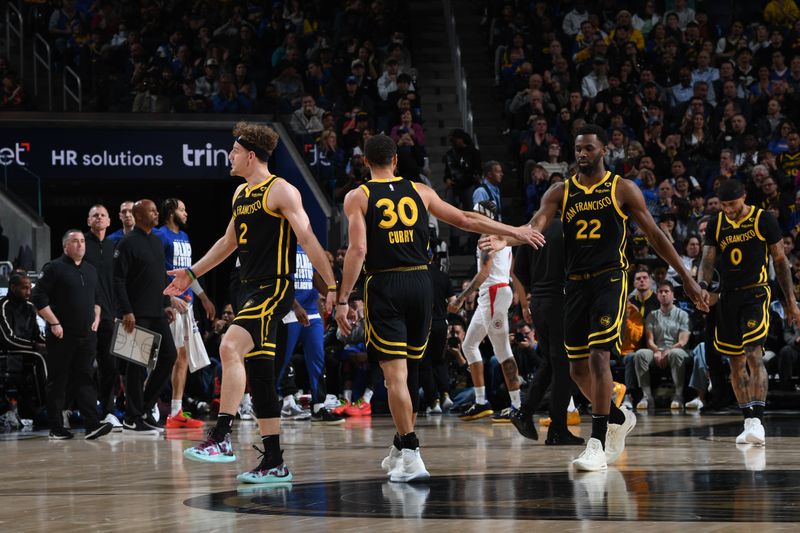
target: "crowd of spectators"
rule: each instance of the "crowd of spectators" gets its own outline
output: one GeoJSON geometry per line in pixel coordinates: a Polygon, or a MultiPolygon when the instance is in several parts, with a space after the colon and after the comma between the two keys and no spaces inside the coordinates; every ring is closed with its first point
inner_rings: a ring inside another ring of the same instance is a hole
{"type": "MultiPolygon", "coordinates": [[[[390,133],[399,145],[405,177],[419,180],[426,157],[421,105],[409,42],[410,19],[406,3],[398,0],[292,0],[268,2],[201,0],[168,2],[101,0],[95,1],[63,0],[30,7],[33,30],[47,37],[54,51],[53,66],[58,72],[69,66],[80,75],[84,92],[84,110],[100,112],[167,113],[264,114],[283,120],[308,158],[313,173],[330,198],[340,202],[346,192],[363,181],[366,171],[360,159],[352,159],[357,148],[362,152],[365,139],[375,131],[390,133]]],[[[0,73],[4,92],[2,109],[23,109],[32,107],[5,59],[0,57],[0,73]]]]}
{"type": "MultiPolygon", "coordinates": [[[[745,183],[748,203],[774,214],[784,233],[784,246],[797,281],[800,258],[794,244],[800,225],[800,175],[800,11],[793,0],[745,3],[725,12],[712,2],[680,0],[630,2],[611,0],[595,4],[582,0],[563,2],[518,2],[486,0],[484,22],[495,71],[498,96],[503,102],[510,159],[522,182],[529,216],[536,210],[549,184],[575,174],[573,142],[575,131],[588,122],[607,128],[609,140],[605,168],[637,183],[653,216],[693,273],[699,264],[702,239],[708,220],[721,210],[716,191],[722,180],[735,179],[745,183]]],[[[781,306],[776,300],[768,353],[770,373],[787,390],[793,390],[791,361],[796,361],[798,343],[783,323],[781,306]]],[[[680,282],[650,250],[642,233],[633,226],[632,262],[656,274],[649,278],[648,296],[658,309],[662,281],[680,282]]],[[[710,351],[704,344],[705,324],[700,313],[694,313],[677,285],[674,295],[677,306],[687,311],[693,325],[689,350],[710,351]]],[[[641,374],[653,365],[646,355],[638,352],[637,365],[629,365],[628,388],[637,390],[642,381],[647,382],[642,408],[653,402],[648,379],[641,374]]],[[[628,353],[656,347],[646,339],[646,311],[639,309],[640,338],[628,353]]],[[[677,390],[672,403],[683,402],[683,390],[677,390]]],[[[668,368],[667,357],[657,357],[657,366],[668,368]]],[[[695,353],[695,367],[705,365],[695,353]]],[[[682,364],[691,357],[685,353],[679,358],[682,364]]]]}

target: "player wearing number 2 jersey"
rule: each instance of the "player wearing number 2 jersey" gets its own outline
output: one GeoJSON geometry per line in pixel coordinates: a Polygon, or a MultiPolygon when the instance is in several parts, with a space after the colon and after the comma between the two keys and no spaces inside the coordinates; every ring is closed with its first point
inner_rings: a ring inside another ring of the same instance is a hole
{"type": "MultiPolygon", "coordinates": [[[[700,288],[683,265],[676,251],[656,225],[646,206],[640,190],[630,181],[614,176],[604,168],[607,139],[605,130],[595,125],[588,125],[578,131],[575,142],[575,155],[580,171],[565,183],[553,185],[543,196],[541,207],[531,221],[533,228],[543,232],[558,211],[562,212],[567,273],[564,322],[565,340],[572,378],[592,404],[592,433],[585,451],[573,463],[577,470],[602,470],[618,458],[624,449],[625,437],[635,426],[635,416],[629,411],[621,411],[611,402],[612,380],[609,363],[610,353],[619,343],[620,327],[626,303],[627,280],[625,248],[627,236],[626,220],[630,215],[644,232],[653,247],[683,278],[685,293],[703,310],[707,311],[700,288]]],[[[506,244],[498,239],[482,239],[482,245],[498,248],[506,244]]]]}
{"type": "Polygon", "coordinates": [[[254,469],[239,475],[237,480],[247,483],[275,483],[292,481],[292,475],[284,463],[279,440],[281,407],[277,395],[274,363],[276,352],[284,347],[276,345],[277,324],[290,309],[294,294],[292,277],[294,273],[296,244],[300,243],[328,287],[326,310],[331,311],[336,287],[331,265],[313,232],[298,191],[284,180],[271,174],[267,163],[278,142],[278,134],[268,126],[239,122],[233,132],[235,139],[229,157],[232,175],[244,177],[246,181],[234,192],[231,219],[225,233],[204,256],[190,268],[170,271],[175,277],[165,292],[173,295],[182,293],[193,279],[210,270],[237,249],[241,263],[243,305],[222,340],[220,347],[223,371],[219,418],[204,442],[185,450],[184,455],[189,459],[212,462],[229,462],[235,460],[230,437],[234,417],[245,390],[245,376],[249,383],[255,412],[264,448],[260,464],[254,469]]]}
{"type": "Polygon", "coordinates": [[[535,246],[543,244],[541,234],[528,227],[515,228],[496,222],[476,213],[461,211],[442,201],[431,188],[393,176],[397,161],[396,145],[387,135],[377,135],[368,140],[365,147],[365,162],[370,169],[372,178],[369,183],[348,193],[343,207],[348,221],[349,244],[345,257],[342,281],[336,304],[336,320],[343,333],[349,335],[352,325],[348,312],[348,298],[364,265],[367,275],[364,291],[365,325],[368,354],[379,361],[387,384],[390,409],[397,431],[389,456],[381,463],[392,481],[406,482],[429,477],[419,451],[419,442],[414,431],[415,412],[418,401],[418,361],[424,353],[431,321],[432,303],[432,285],[426,265],[428,261],[428,213],[444,221],[469,231],[512,236],[535,246]]]}

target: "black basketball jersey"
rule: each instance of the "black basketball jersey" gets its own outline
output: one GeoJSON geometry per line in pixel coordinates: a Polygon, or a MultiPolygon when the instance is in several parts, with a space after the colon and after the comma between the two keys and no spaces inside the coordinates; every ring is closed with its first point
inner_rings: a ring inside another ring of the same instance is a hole
{"type": "Polygon", "coordinates": [[[721,255],[719,264],[721,291],[726,291],[768,284],[769,244],[774,244],[780,241],[782,237],[780,228],[777,221],[770,213],[751,205],[748,215],[738,223],[730,220],[721,211],[717,216],[716,220],[709,225],[706,232],[705,245],[715,246],[721,255]]]}
{"type": "Polygon", "coordinates": [[[399,177],[388,181],[372,180],[361,186],[368,198],[368,205],[365,218],[367,234],[367,253],[365,261],[365,269],[367,273],[427,265],[429,261],[428,251],[429,243],[428,214],[425,206],[413,183],[399,177]]]}
{"type": "Polygon", "coordinates": [[[573,176],[565,182],[561,216],[563,225],[567,275],[590,274],[614,268],[628,269],[627,252],[627,216],[622,211],[616,200],[616,190],[619,176],[607,172],[601,181],[590,187],[585,187],[578,182],[577,176],[573,176]]]}
{"type": "Polygon", "coordinates": [[[267,207],[267,198],[270,188],[281,178],[271,176],[264,181],[251,189],[246,186],[239,191],[233,204],[233,220],[237,238],[239,258],[241,263],[240,276],[243,282],[289,276],[295,272],[296,238],[287,219],[280,214],[272,211],[267,207]]]}

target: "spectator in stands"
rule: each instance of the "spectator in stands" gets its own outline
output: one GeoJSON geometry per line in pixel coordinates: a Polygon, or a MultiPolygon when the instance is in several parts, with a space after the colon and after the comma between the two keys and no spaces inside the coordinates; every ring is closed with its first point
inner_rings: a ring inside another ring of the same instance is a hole
{"type": "Polygon", "coordinates": [[[528,221],[539,208],[542,197],[551,184],[547,170],[541,163],[530,165],[530,171],[528,175],[529,181],[526,186],[526,216],[528,221]]]}
{"type": "Polygon", "coordinates": [[[235,113],[240,114],[249,112],[254,104],[245,93],[238,91],[231,75],[227,73],[223,73],[220,77],[219,86],[219,91],[211,97],[212,108],[215,113],[235,113]]]}
{"type": "Polygon", "coordinates": [[[609,84],[607,75],[608,69],[608,63],[605,57],[597,56],[593,60],[593,68],[591,73],[583,78],[581,84],[583,97],[593,99],[599,92],[608,88],[609,84]]]}
{"type": "Polygon", "coordinates": [[[489,201],[493,202],[498,222],[503,220],[502,211],[502,200],[500,187],[504,176],[502,165],[498,161],[490,160],[483,164],[483,178],[480,184],[476,187],[472,195],[472,201],[473,205],[489,201]]]}
{"type": "Polygon", "coordinates": [[[568,170],[568,166],[567,162],[563,160],[561,145],[557,139],[552,139],[548,145],[547,158],[546,160],[539,161],[538,163],[547,173],[548,179],[554,173],[559,173],[563,175],[567,174],[568,170]]]}
{"type": "Polygon", "coordinates": [[[317,107],[315,99],[311,94],[305,94],[302,99],[300,108],[293,112],[291,123],[291,127],[294,134],[301,137],[315,136],[323,130],[322,119],[325,110],[317,107]]]}
{"type": "Polygon", "coordinates": [[[210,58],[206,60],[204,68],[204,75],[199,77],[195,80],[196,92],[209,100],[220,91],[219,74],[219,64],[217,60],[213,58],[210,58]]]}
{"type": "Polygon", "coordinates": [[[334,192],[335,185],[343,180],[345,163],[344,152],[338,145],[337,135],[334,130],[330,129],[321,132],[316,149],[316,156],[311,165],[320,184],[328,190],[331,196],[334,192]]]}
{"type": "Polygon", "coordinates": [[[25,93],[22,86],[19,82],[16,75],[8,71],[2,78],[3,91],[2,96],[2,101],[0,101],[0,110],[7,111],[19,111],[24,110],[27,106],[27,101],[25,93]]]}
{"type": "Polygon", "coordinates": [[[640,31],[646,39],[655,25],[659,23],[661,19],[660,15],[656,11],[656,4],[654,0],[648,0],[640,4],[641,8],[633,16],[631,20],[632,26],[640,31]]]}
{"type": "Polygon", "coordinates": [[[564,33],[567,37],[574,38],[581,30],[583,23],[588,21],[589,15],[586,8],[586,0],[577,0],[574,4],[573,9],[564,16],[562,23],[562,28],[564,33]]]}
{"type": "Polygon", "coordinates": [[[669,367],[675,387],[675,391],[670,405],[671,409],[679,409],[683,407],[683,400],[685,376],[689,356],[687,352],[690,333],[688,313],[674,305],[674,295],[671,283],[662,281],[658,286],[657,296],[660,304],[660,308],[652,312],[645,319],[645,329],[646,347],[637,351],[634,355],[637,376],[644,395],[637,405],[637,410],[645,410],[655,403],[650,381],[650,370],[653,365],[663,369],[669,367]]]}
{"type": "Polygon", "coordinates": [[[285,113],[291,112],[301,104],[303,95],[303,82],[294,64],[287,64],[280,71],[277,77],[272,80],[269,85],[273,89],[278,100],[279,108],[280,112],[285,113]]]}
{"type": "Polygon", "coordinates": [[[171,108],[171,101],[168,95],[163,94],[163,89],[161,84],[155,75],[148,75],[140,86],[136,92],[133,102],[132,111],[135,113],[168,113],[171,108]]]}
{"type": "Polygon", "coordinates": [[[421,172],[424,165],[424,148],[420,146],[416,143],[410,130],[403,128],[398,129],[397,152],[397,166],[396,170],[399,175],[416,182],[422,179],[421,172]]]}
{"type": "Polygon", "coordinates": [[[474,146],[471,138],[464,130],[456,129],[450,133],[450,140],[451,148],[444,154],[445,173],[444,178],[447,189],[446,199],[451,204],[466,210],[472,210],[472,194],[474,186],[479,182],[481,174],[481,160],[480,153],[474,146]]]}
{"type": "Polygon", "coordinates": [[[414,122],[413,121],[412,111],[408,110],[402,113],[400,123],[392,127],[390,134],[391,138],[397,143],[399,142],[400,134],[401,130],[405,130],[409,135],[415,146],[421,147],[425,147],[425,136],[424,131],[421,125],[414,122]]]}

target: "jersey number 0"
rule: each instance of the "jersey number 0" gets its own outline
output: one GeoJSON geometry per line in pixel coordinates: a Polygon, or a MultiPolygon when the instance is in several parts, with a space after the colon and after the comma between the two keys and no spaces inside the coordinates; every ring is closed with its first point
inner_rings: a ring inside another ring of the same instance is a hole
{"type": "Polygon", "coordinates": [[[383,212],[383,217],[379,224],[380,229],[392,229],[397,223],[399,218],[400,222],[407,227],[412,227],[418,221],[418,209],[415,201],[410,197],[401,197],[396,206],[392,199],[384,198],[380,199],[375,203],[376,207],[381,208],[383,212]]]}

